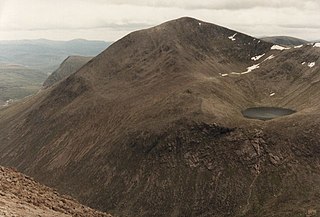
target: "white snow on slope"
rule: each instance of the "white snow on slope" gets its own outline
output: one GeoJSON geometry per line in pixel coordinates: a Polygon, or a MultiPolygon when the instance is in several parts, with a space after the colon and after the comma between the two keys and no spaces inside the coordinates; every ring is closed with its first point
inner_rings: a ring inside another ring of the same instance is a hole
{"type": "Polygon", "coordinates": [[[274,96],[276,94],[274,92],[270,94],[270,97],[274,96]]]}
{"type": "Polygon", "coordinates": [[[304,46],[302,45],[297,45],[299,46],[294,46],[294,48],[302,48],[304,46]]]}
{"type": "Polygon", "coordinates": [[[228,37],[230,40],[235,41],[237,39],[233,38],[238,34],[236,33],[233,35],[228,37]]]}
{"type": "Polygon", "coordinates": [[[222,77],[228,76],[228,74],[221,74],[222,77]]]}
{"type": "MultiPolygon", "coordinates": [[[[5,107],[9,106],[9,104],[10,104],[15,101],[12,99],[8,99],[10,100],[6,100],[5,104],[2,106],[5,107]]],[[[0,107],[1,107],[1,106],[0,105],[0,107]]]]}
{"type": "MultiPolygon", "coordinates": [[[[270,60],[276,57],[273,55],[271,55],[265,59],[261,62],[257,64],[253,65],[249,67],[247,67],[247,71],[239,73],[237,72],[232,72],[229,74],[234,75],[242,75],[247,74],[251,72],[256,69],[260,68],[260,64],[268,60],[270,60]]],[[[257,56],[259,57],[257,60],[261,58],[262,56],[266,55],[264,54],[259,56],[261,56],[261,57],[257,56]]],[[[252,58],[251,58],[252,60],[254,59],[252,58]]]]}
{"type": "Polygon", "coordinates": [[[264,60],[262,62],[273,59],[274,58],[276,57],[273,55],[271,55],[264,60]]]}
{"type": "Polygon", "coordinates": [[[304,62],[300,64],[304,65],[307,64],[305,63],[307,62],[304,62]]]}
{"type": "Polygon", "coordinates": [[[233,75],[240,75],[242,73],[232,72],[230,73],[233,75]]]}
{"type": "Polygon", "coordinates": [[[251,58],[251,60],[256,61],[263,57],[265,54],[264,52],[264,54],[256,56],[251,58]]]}
{"type": "Polygon", "coordinates": [[[259,68],[260,66],[259,65],[261,64],[256,64],[247,68],[247,71],[240,73],[241,75],[250,73],[251,72],[254,70],[259,68]]]}
{"type": "Polygon", "coordinates": [[[198,23],[200,27],[201,25],[203,24],[199,22],[200,23],[198,23]]]}
{"type": "Polygon", "coordinates": [[[283,51],[281,50],[291,49],[289,48],[284,47],[277,45],[273,45],[271,48],[271,50],[280,50],[283,51]]]}
{"type": "Polygon", "coordinates": [[[313,47],[317,47],[320,48],[320,43],[315,43],[313,47]]]}
{"type": "Polygon", "coordinates": [[[315,62],[310,62],[309,64],[308,62],[308,67],[312,68],[313,67],[315,66],[315,62]]]}

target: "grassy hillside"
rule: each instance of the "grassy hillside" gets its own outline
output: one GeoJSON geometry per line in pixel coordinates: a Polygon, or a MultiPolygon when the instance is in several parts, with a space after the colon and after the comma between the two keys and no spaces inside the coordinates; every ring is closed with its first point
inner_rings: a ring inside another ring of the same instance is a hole
{"type": "Polygon", "coordinates": [[[34,93],[38,91],[40,88],[44,79],[46,79],[47,75],[35,69],[32,69],[19,65],[0,64],[0,101],[5,101],[11,99],[19,99],[34,93]]]}

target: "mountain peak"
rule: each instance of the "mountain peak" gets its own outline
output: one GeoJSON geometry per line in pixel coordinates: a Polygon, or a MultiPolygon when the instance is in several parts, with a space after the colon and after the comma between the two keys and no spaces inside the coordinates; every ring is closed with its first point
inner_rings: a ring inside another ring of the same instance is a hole
{"type": "MultiPolygon", "coordinates": [[[[166,22],[157,26],[131,33],[113,44],[95,59],[98,60],[91,66],[94,68],[103,68],[107,70],[96,70],[95,76],[100,76],[100,81],[106,79],[115,78],[128,80],[146,78],[146,76],[153,76],[156,74],[167,74],[173,71],[182,72],[181,68],[190,67],[209,60],[214,62],[219,72],[222,73],[228,68],[233,71],[240,65],[244,65],[250,62],[252,57],[260,55],[270,49],[272,45],[249,36],[214,24],[208,23],[189,17],[183,17],[178,19],[166,22]],[[139,70],[135,71],[129,70],[139,66],[139,70]],[[139,73],[139,71],[148,71],[148,73],[139,73]],[[128,70],[126,73],[123,69],[128,70]]],[[[191,73],[202,73],[198,70],[191,73]]],[[[84,70],[79,72],[88,74],[84,70]]],[[[211,74],[217,72],[208,72],[211,74]]]]}
{"type": "Polygon", "coordinates": [[[170,23],[171,24],[177,23],[181,24],[192,23],[196,24],[203,23],[205,22],[192,17],[189,17],[185,16],[187,17],[182,17],[172,20],[169,21],[162,24],[161,25],[170,23]]]}

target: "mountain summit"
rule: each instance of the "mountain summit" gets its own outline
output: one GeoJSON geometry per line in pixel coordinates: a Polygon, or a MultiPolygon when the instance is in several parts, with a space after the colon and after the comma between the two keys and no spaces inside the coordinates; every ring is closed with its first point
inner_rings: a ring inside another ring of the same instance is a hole
{"type": "Polygon", "coordinates": [[[291,49],[266,42],[232,30],[191,18],[180,18],[152,28],[131,33],[113,44],[78,71],[56,85],[23,102],[0,110],[0,163],[13,166],[63,193],[68,193],[90,206],[121,216],[282,216],[303,215],[320,211],[320,181],[319,155],[320,126],[318,110],[320,106],[320,83],[319,64],[320,48],[312,45],[304,45],[291,49]],[[251,120],[242,116],[242,110],[258,106],[286,107],[298,112],[292,115],[268,121],[251,120]]]}

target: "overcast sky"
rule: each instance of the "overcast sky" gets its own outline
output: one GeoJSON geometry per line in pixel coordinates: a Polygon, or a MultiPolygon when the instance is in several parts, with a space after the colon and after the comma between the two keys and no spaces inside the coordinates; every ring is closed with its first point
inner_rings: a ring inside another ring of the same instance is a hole
{"type": "Polygon", "coordinates": [[[320,0],[130,0],[15,0],[0,0],[0,40],[33,39],[44,38],[58,40],[68,40],[76,38],[92,39],[110,41],[115,41],[129,32],[159,24],[165,21],[185,16],[189,16],[217,24],[255,36],[286,35],[303,38],[309,40],[320,39],[320,0]]]}

